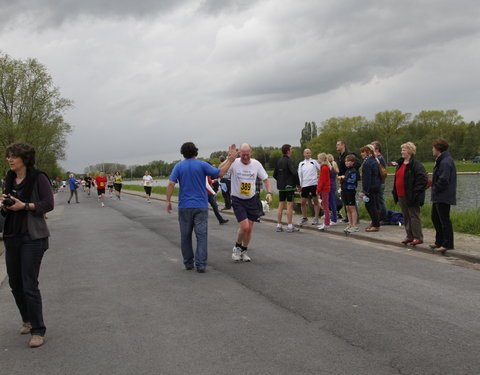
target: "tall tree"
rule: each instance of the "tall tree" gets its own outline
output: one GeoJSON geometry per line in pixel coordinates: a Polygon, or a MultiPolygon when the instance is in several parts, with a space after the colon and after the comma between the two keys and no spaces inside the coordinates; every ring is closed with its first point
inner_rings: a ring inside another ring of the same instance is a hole
{"type": "Polygon", "coordinates": [[[411,115],[410,113],[403,113],[398,110],[392,110],[377,113],[373,122],[373,126],[375,134],[378,134],[378,141],[382,143],[383,148],[383,152],[387,161],[390,160],[390,142],[392,138],[395,138],[401,128],[407,125],[409,122],[411,115]]]}
{"type": "Polygon", "coordinates": [[[302,128],[300,143],[300,147],[303,149],[309,141],[310,142],[313,138],[317,137],[317,127],[315,122],[306,122],[303,129],[302,128]]]}
{"type": "MultiPolygon", "coordinates": [[[[65,158],[66,137],[71,131],[71,126],[63,119],[63,113],[74,105],[72,101],[61,97],[59,89],[54,84],[52,78],[48,73],[45,67],[34,59],[16,60],[7,55],[0,52],[0,154],[4,153],[7,146],[11,143],[17,141],[24,141],[33,145],[37,152],[37,166],[52,175],[58,170],[57,161],[65,158]]],[[[3,163],[1,173],[5,174],[6,166],[3,163]]]]}

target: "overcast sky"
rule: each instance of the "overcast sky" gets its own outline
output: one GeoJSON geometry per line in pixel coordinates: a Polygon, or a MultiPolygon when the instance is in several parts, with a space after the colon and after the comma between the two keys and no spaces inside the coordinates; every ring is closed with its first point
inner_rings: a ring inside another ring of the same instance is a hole
{"type": "Polygon", "coordinates": [[[157,160],[173,161],[181,158],[179,148],[184,141],[193,141],[200,148],[200,156],[208,156],[213,151],[225,149],[232,143],[248,142],[253,145],[280,146],[284,143],[299,144],[300,133],[306,120],[320,122],[332,117],[361,115],[371,119],[376,112],[395,109],[415,114],[424,109],[457,109],[466,121],[480,121],[480,2],[476,0],[204,0],[81,0],[0,0],[0,50],[16,59],[35,58],[47,68],[63,96],[75,101],[75,108],[64,115],[74,129],[68,140],[67,159],[61,163],[65,169],[80,172],[88,165],[103,162],[115,162],[131,165],[157,160]]]}

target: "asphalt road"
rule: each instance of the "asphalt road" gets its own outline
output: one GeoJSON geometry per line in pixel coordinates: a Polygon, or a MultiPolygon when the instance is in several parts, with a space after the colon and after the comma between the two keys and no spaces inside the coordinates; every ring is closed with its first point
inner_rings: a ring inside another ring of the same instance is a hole
{"type": "Polygon", "coordinates": [[[443,258],[321,233],[275,233],[271,224],[256,224],[250,250],[253,262],[236,264],[230,258],[236,230],[234,220],[222,227],[210,213],[209,234],[209,265],[205,274],[184,270],[179,249],[179,233],[176,212],[169,216],[160,202],[147,203],[140,197],[126,196],[122,201],[108,200],[105,208],[81,193],[81,204],[66,204],[67,194],[58,194],[56,210],[49,214],[48,223],[52,233],[50,247],[45,256],[40,278],[47,328],[46,345],[37,349],[27,348],[28,338],[19,334],[19,317],[6,282],[0,288],[0,374],[183,374],[380,374],[480,374],[480,271],[455,265],[443,258]]]}

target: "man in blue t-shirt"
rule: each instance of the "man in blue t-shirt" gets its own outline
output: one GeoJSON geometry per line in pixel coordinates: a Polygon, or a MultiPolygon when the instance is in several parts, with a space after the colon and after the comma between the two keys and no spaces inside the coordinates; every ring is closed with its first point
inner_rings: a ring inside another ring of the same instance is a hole
{"type": "Polygon", "coordinates": [[[184,266],[188,270],[193,270],[195,264],[198,273],[204,273],[207,265],[208,251],[207,243],[208,225],[208,199],[207,192],[205,188],[205,180],[207,176],[214,178],[222,177],[226,173],[236,157],[237,153],[235,145],[230,146],[227,160],[220,168],[216,168],[203,161],[197,160],[198,149],[193,142],[186,142],[181,147],[181,153],[186,159],[176,164],[170,176],[166,197],[167,203],[166,208],[168,213],[172,213],[171,197],[176,183],[179,182],[180,186],[178,206],[179,221],[181,237],[181,248],[184,266]],[[194,255],[192,243],[192,232],[195,231],[197,242],[196,250],[194,255]]]}

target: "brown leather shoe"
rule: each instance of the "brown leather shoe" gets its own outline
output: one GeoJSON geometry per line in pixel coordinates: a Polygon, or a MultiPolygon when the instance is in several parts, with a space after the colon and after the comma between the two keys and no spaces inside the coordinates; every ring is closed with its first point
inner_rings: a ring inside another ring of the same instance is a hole
{"type": "Polygon", "coordinates": [[[429,247],[432,249],[435,249],[439,247],[441,247],[435,243],[431,243],[430,245],[429,243],[429,247]]]}
{"type": "Polygon", "coordinates": [[[26,322],[27,323],[23,323],[21,328],[20,330],[20,334],[24,335],[25,334],[29,334],[31,330],[32,327],[30,323],[26,322]]]}
{"type": "Polygon", "coordinates": [[[376,227],[371,226],[371,227],[365,229],[366,232],[377,232],[380,230],[378,229],[380,228],[376,227]]]}
{"type": "Polygon", "coordinates": [[[451,250],[452,249],[443,246],[439,246],[441,247],[438,247],[434,249],[435,251],[440,253],[445,254],[445,253],[447,250],[451,250]]]}
{"type": "Polygon", "coordinates": [[[39,335],[32,335],[29,345],[32,348],[36,348],[42,346],[44,343],[44,337],[43,337],[39,335]]]}

